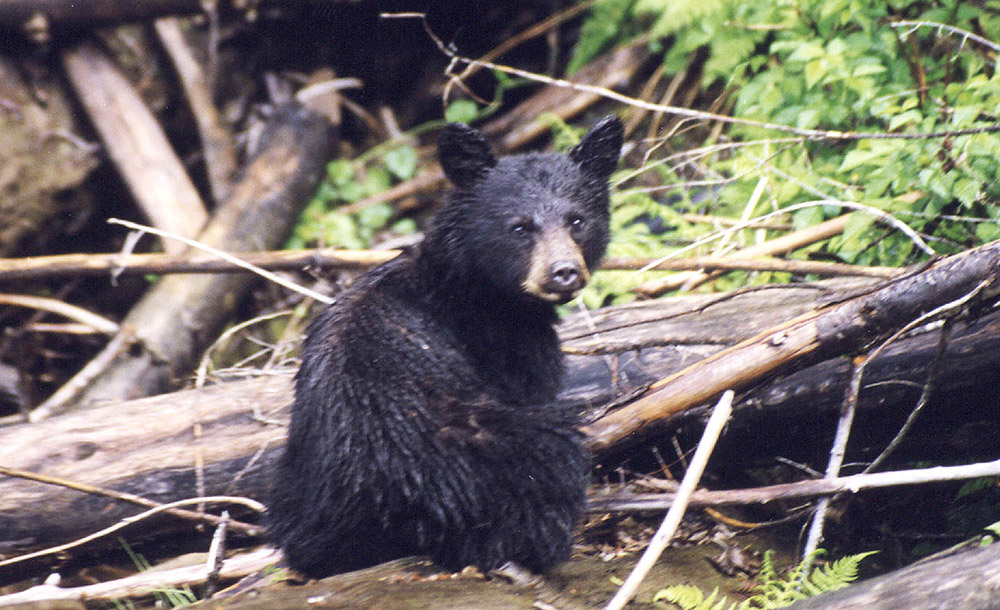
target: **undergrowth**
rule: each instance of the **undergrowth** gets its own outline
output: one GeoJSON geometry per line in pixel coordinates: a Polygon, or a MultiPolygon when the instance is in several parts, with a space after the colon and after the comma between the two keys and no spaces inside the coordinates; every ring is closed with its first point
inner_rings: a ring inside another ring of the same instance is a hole
{"type": "MultiPolygon", "coordinates": [[[[778,219],[799,230],[849,212],[848,227],[838,236],[803,248],[787,256],[869,265],[900,266],[925,260],[933,253],[950,254],[1000,237],[1000,135],[991,132],[919,139],[920,134],[985,127],[999,123],[1000,83],[994,64],[1000,38],[1000,0],[970,3],[955,0],[762,0],[750,3],[727,0],[602,0],[591,8],[566,69],[569,74],[611,47],[643,35],[663,62],[659,93],[673,77],[684,77],[682,90],[694,88],[691,104],[733,117],[795,128],[880,135],[906,135],[916,139],[838,139],[808,138],[755,125],[681,121],[665,116],[658,131],[643,133],[644,123],[628,139],[637,149],[614,178],[611,256],[655,259],[666,256],[720,253],[777,236],[775,230],[749,229],[692,249],[691,244],[718,230],[714,226],[686,221],[683,212],[747,220],[799,205],[778,219]],[[892,215],[897,225],[876,220],[880,213],[892,215]],[[915,232],[908,235],[898,229],[903,222],[915,232]]],[[[349,214],[338,213],[339,206],[381,191],[420,172],[412,145],[395,143],[350,161],[334,161],[289,246],[331,245],[352,248],[367,247],[376,233],[402,234],[417,231],[416,223],[384,203],[349,214]]],[[[582,300],[589,307],[628,301],[635,286],[664,272],[604,271],[596,273],[582,300]]],[[[502,106],[503,92],[517,84],[498,73],[497,97],[487,105],[464,99],[451,102],[445,118],[473,122],[502,106]]],[[[721,276],[705,289],[723,291],[753,284],[790,281],[790,273],[736,271],[721,276]]],[[[555,144],[570,145],[578,130],[543,115],[552,124],[555,144]]],[[[414,127],[413,134],[434,129],[438,124],[414,127]]]]}
{"type": "Polygon", "coordinates": [[[802,599],[846,587],[857,578],[859,564],[865,558],[872,555],[874,551],[847,556],[823,566],[812,567],[823,551],[818,550],[784,575],[780,575],[774,567],[770,550],[765,553],[761,569],[758,575],[754,595],[740,602],[731,602],[724,596],[720,597],[717,587],[707,596],[697,587],[686,585],[675,585],[657,592],[653,601],[664,601],[674,604],[684,610],[754,610],[782,608],[802,599]]]}

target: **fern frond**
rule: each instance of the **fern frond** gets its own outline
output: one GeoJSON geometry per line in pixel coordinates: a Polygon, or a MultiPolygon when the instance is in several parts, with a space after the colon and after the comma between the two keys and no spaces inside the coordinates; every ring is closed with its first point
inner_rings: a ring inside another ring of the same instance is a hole
{"type": "Polygon", "coordinates": [[[859,564],[865,558],[876,553],[875,551],[846,556],[828,565],[815,568],[807,581],[820,592],[832,591],[846,587],[857,578],[859,564]]]}
{"type": "Polygon", "coordinates": [[[633,11],[639,14],[658,14],[657,20],[652,29],[653,36],[667,36],[689,25],[698,19],[708,16],[722,14],[738,3],[734,0],[638,0],[633,11]]]}
{"type": "Polygon", "coordinates": [[[592,59],[610,42],[618,36],[635,0],[603,0],[594,5],[590,10],[590,14],[580,29],[579,38],[567,67],[567,73],[571,75],[577,70],[592,59]]]}
{"type": "Polygon", "coordinates": [[[717,586],[707,598],[699,588],[688,585],[675,585],[657,592],[654,596],[653,601],[665,601],[675,604],[683,610],[726,610],[729,602],[728,610],[737,610],[736,603],[730,603],[726,597],[718,598],[720,593],[717,586]]]}

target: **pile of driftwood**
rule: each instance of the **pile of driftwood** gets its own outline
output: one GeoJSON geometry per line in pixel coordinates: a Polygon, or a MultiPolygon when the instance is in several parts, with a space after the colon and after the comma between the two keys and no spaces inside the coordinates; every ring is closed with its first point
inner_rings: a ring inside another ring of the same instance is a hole
{"type": "MultiPolygon", "coordinates": [[[[823,477],[767,487],[694,491],[690,496],[595,491],[591,499],[592,512],[661,511],[673,505],[712,507],[831,497],[873,488],[1000,475],[995,439],[1000,395],[1000,315],[994,306],[1000,293],[1000,242],[909,270],[863,269],[771,258],[844,231],[845,217],[720,258],[662,262],[660,268],[684,271],[646,290],[649,295],[701,281],[729,269],[777,270],[856,278],[765,288],[728,295],[701,295],[643,302],[570,316],[560,329],[571,370],[561,400],[590,414],[587,431],[600,473],[677,442],[690,449],[716,401],[728,390],[736,391],[731,418],[714,450],[712,467],[723,472],[783,456],[828,465],[823,477]],[[849,438],[860,440],[849,446],[852,458],[873,464],[872,472],[842,476],[840,468],[849,438]],[[918,458],[952,465],[917,471],[896,469],[918,458]]],[[[163,394],[187,378],[255,279],[239,264],[165,238],[161,254],[102,253],[0,260],[0,304],[55,312],[108,336],[103,351],[44,403],[4,423],[0,454],[0,579],[45,574],[62,561],[118,545],[113,532],[127,524],[130,537],[153,539],[203,523],[251,540],[261,535],[256,516],[284,437],[293,370],[283,369],[249,378],[163,394]],[[165,275],[117,322],[48,299],[10,293],[15,282],[60,276],[113,277],[154,271],[165,275]]],[[[330,81],[277,101],[241,163],[235,153],[234,136],[221,126],[211,91],[176,18],[163,15],[200,10],[201,2],[133,2],[131,18],[156,17],[155,30],[174,65],[199,131],[212,202],[206,203],[133,86],[102,48],[85,41],[61,50],[61,65],[112,164],[157,233],[180,236],[271,270],[367,268],[395,256],[395,251],[268,252],[282,242],[335,148],[340,99],[315,93],[352,83],[330,81]]],[[[994,547],[947,557],[803,603],[802,608],[936,608],[962,598],[964,608],[989,608],[1000,592],[1000,581],[980,575],[1000,573],[1000,550],[994,547]]],[[[534,118],[544,110],[572,119],[602,99],[599,90],[634,86],[650,51],[640,43],[610,51],[574,76],[588,91],[551,84],[482,128],[505,152],[522,148],[545,130],[534,118]]],[[[214,571],[201,566],[168,575],[146,574],[127,581],[71,589],[45,585],[0,599],[0,607],[116,599],[164,587],[204,582],[214,571]]],[[[56,103],[43,113],[8,58],[0,57],[4,99],[18,110],[0,115],[25,133],[52,134],[67,128],[56,103]]],[[[41,37],[67,18],[61,3],[21,0],[8,4],[0,19],[35,28],[41,37]]],[[[435,190],[442,174],[432,169],[355,208],[435,190]]],[[[260,570],[276,558],[261,551],[219,563],[215,578],[231,579],[260,570]]],[[[83,170],[96,162],[92,148],[66,137],[55,150],[83,170]]],[[[363,595],[332,600],[342,607],[380,607],[369,589],[363,595]]],[[[608,268],[639,268],[649,261],[608,260],[608,268]]],[[[365,575],[330,580],[352,592],[365,575]]],[[[465,599],[453,592],[439,607],[457,607],[465,599]]],[[[510,607],[511,599],[492,603],[478,598],[481,607],[510,607]]],[[[822,538],[822,516],[815,518],[814,543],[822,538]]],[[[96,9],[95,22],[117,18],[96,9]]]]}

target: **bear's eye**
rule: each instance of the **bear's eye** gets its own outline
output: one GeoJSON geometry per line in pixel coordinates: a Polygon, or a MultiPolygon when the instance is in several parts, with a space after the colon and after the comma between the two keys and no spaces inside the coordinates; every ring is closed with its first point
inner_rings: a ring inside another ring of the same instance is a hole
{"type": "Polygon", "coordinates": [[[527,237],[533,228],[530,221],[522,219],[520,219],[513,222],[510,227],[511,233],[518,237],[527,237]]]}
{"type": "Polygon", "coordinates": [[[584,228],[586,221],[582,215],[576,214],[572,214],[567,217],[567,224],[572,231],[578,232],[584,228]]]}

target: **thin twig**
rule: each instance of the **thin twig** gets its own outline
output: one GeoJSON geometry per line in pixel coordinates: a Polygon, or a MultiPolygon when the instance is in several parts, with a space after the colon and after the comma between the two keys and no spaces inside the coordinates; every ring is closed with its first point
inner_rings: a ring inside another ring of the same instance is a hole
{"type": "Polygon", "coordinates": [[[795,134],[811,140],[822,140],[847,141],[869,139],[903,139],[907,140],[945,138],[986,133],[1000,132],[1000,123],[976,128],[924,133],[866,133],[796,128],[791,126],[739,118],[681,107],[653,103],[631,97],[603,87],[577,83],[563,79],[555,78],[492,62],[473,59],[462,56],[438,37],[429,26],[424,13],[408,13],[383,14],[383,18],[420,18],[426,32],[441,52],[452,60],[446,72],[453,80],[460,80],[460,76],[451,72],[452,67],[462,64],[479,68],[486,68],[537,82],[601,96],[628,105],[655,112],[661,112],[689,118],[743,125],[795,134]]]}
{"type": "Polygon", "coordinates": [[[862,472],[867,473],[873,471],[885,461],[898,447],[902,442],[922,411],[928,403],[936,385],[940,371],[940,364],[943,359],[954,324],[955,318],[950,317],[945,319],[939,332],[939,338],[934,355],[928,367],[928,373],[917,403],[908,416],[906,420],[892,440],[883,450],[862,472]]]}
{"type": "Polygon", "coordinates": [[[28,295],[8,294],[0,294],[0,305],[8,305],[34,309],[57,314],[85,325],[101,333],[112,334],[119,330],[119,324],[82,308],[56,299],[28,295]]]}
{"type": "Polygon", "coordinates": [[[115,218],[111,218],[106,221],[110,224],[118,224],[137,231],[144,232],[176,240],[189,246],[202,250],[267,279],[284,287],[309,297],[325,304],[333,304],[333,299],[253,265],[231,254],[174,233],[164,231],[129,221],[115,218]]]}
{"type": "Polygon", "coordinates": [[[966,30],[953,26],[937,22],[905,20],[894,21],[889,23],[890,27],[912,27],[914,30],[918,28],[925,27],[937,29],[939,32],[944,31],[953,34],[959,35],[962,39],[962,47],[966,40],[971,40],[988,48],[996,52],[1000,53],[1000,45],[966,30]]]}
{"type": "Polygon", "coordinates": [[[263,504],[249,498],[230,496],[209,496],[184,499],[161,505],[133,516],[123,519],[114,525],[71,542],[39,551],[0,561],[0,567],[10,565],[32,559],[60,553],[98,539],[123,529],[128,526],[162,512],[172,511],[182,506],[204,503],[215,503],[238,504],[249,508],[257,512],[264,513],[266,509],[263,504]]]}
{"type": "Polygon", "coordinates": [[[638,587],[669,543],[673,537],[687,508],[689,499],[697,485],[731,412],[734,395],[733,390],[727,390],[722,395],[706,425],[704,432],[689,466],[674,497],[674,501],[664,518],[663,522],[644,553],[625,582],[608,604],[605,610],[622,610],[633,597],[638,587]]]}
{"type": "MultiPolygon", "coordinates": [[[[854,360],[849,386],[842,405],[841,412],[825,475],[828,480],[839,476],[852,426],[861,385],[861,381],[867,360],[858,356],[854,360]]],[[[823,527],[830,503],[830,498],[824,497],[818,503],[809,531],[803,553],[803,557],[812,557],[822,540],[822,533],[823,527]]]]}
{"type": "MultiPolygon", "coordinates": [[[[761,504],[782,500],[791,500],[849,492],[856,493],[863,490],[1000,476],[1000,460],[959,466],[946,466],[854,475],[840,477],[805,480],[793,483],[785,483],[755,488],[711,491],[696,491],[691,495],[689,505],[698,507],[761,504]]],[[[674,504],[675,493],[657,493],[653,494],[632,494],[625,496],[613,496],[601,495],[590,499],[587,510],[592,513],[658,511],[666,510],[674,504]]]]}

